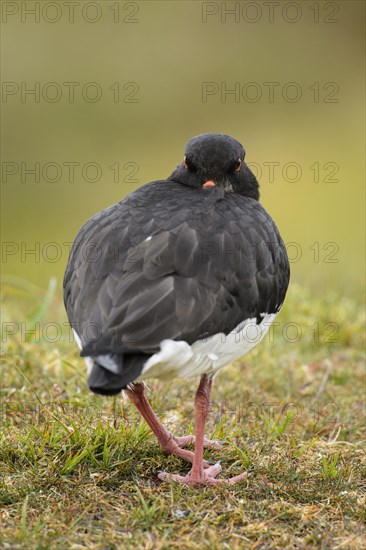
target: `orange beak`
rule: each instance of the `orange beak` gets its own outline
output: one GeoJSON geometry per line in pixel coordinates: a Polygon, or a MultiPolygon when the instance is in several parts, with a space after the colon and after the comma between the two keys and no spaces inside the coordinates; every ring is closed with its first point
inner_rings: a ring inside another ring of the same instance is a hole
{"type": "Polygon", "coordinates": [[[206,182],[201,186],[204,187],[212,187],[217,185],[211,180],[210,180],[206,182]]]}

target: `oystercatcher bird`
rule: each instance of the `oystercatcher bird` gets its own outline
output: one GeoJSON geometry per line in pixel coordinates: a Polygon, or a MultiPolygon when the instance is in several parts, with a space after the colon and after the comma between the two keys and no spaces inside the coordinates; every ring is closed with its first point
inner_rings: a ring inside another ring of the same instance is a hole
{"type": "Polygon", "coordinates": [[[93,392],[104,395],[115,395],[123,389],[147,422],[164,450],[192,462],[192,468],[187,476],[159,473],[160,480],[172,479],[189,485],[234,483],[243,479],[246,473],[227,479],[216,478],[221,470],[220,464],[210,465],[203,459],[203,446],[217,447],[218,443],[204,438],[206,419],[209,411],[212,380],[221,368],[241,357],[254,347],[265,334],[283,304],[289,281],[289,264],[284,244],[273,220],[259,203],[259,184],[244,160],[245,152],[241,144],[230,136],[219,134],[203,134],[191,139],[186,146],[184,159],[167,179],[146,184],[117,203],[92,217],[80,230],[72,248],[64,279],[64,300],[69,320],[88,367],[88,385],[93,392]],[[145,395],[145,380],[152,377],[167,381],[177,377],[201,377],[195,400],[196,436],[176,437],[164,427],[153,411],[145,395]],[[195,442],[194,453],[183,447],[195,442]]]}

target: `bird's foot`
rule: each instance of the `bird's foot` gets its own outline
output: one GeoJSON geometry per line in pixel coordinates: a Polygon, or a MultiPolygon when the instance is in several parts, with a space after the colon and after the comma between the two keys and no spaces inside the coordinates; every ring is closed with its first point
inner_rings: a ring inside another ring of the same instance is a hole
{"type": "MultiPolygon", "coordinates": [[[[191,436],[180,437],[172,436],[167,440],[165,439],[160,442],[162,446],[164,451],[169,454],[174,454],[187,461],[193,463],[194,454],[192,451],[186,450],[182,447],[195,443],[195,436],[191,436]]],[[[218,450],[222,448],[222,445],[218,441],[214,441],[206,438],[204,440],[204,447],[207,447],[218,450]]],[[[210,463],[203,459],[203,464],[204,468],[210,467],[210,463]]]]}
{"type": "MultiPolygon", "coordinates": [[[[184,441],[181,443],[181,439],[185,440],[187,438],[181,438],[173,436],[167,440],[161,441],[161,444],[165,453],[169,454],[173,454],[193,464],[194,453],[181,447],[181,444],[189,445],[189,442],[184,441]]],[[[209,463],[204,460],[203,463],[204,467],[208,467],[209,463]]]]}
{"type": "Polygon", "coordinates": [[[216,479],[216,477],[222,470],[221,466],[218,464],[204,468],[197,474],[193,474],[192,470],[185,476],[163,472],[158,474],[159,479],[163,481],[173,481],[190,486],[204,485],[211,486],[221,484],[227,484],[231,485],[244,480],[247,476],[247,473],[243,473],[230,478],[216,479]]]}
{"type": "MultiPolygon", "coordinates": [[[[188,436],[178,437],[175,436],[174,439],[177,444],[180,448],[184,448],[188,445],[195,444],[196,438],[195,436],[191,435],[188,436]]],[[[204,447],[210,448],[216,450],[220,450],[222,449],[222,445],[219,441],[206,438],[204,438],[204,447]]]]}

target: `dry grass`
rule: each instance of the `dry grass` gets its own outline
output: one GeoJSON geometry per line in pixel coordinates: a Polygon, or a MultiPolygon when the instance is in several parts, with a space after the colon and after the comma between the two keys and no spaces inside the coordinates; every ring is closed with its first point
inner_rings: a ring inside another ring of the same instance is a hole
{"type": "MultiPolygon", "coordinates": [[[[219,376],[213,392],[213,407],[208,426],[209,435],[225,440],[224,451],[206,451],[211,460],[221,459],[224,472],[230,476],[247,469],[249,475],[245,482],[232,487],[190,488],[158,481],[157,471],[186,472],[190,466],[177,458],[163,455],[147,428],[128,403],[120,399],[104,399],[90,394],[86,388],[84,366],[74,345],[68,341],[66,327],[62,340],[53,343],[38,339],[37,331],[50,321],[65,322],[62,306],[54,296],[52,286],[47,293],[18,281],[6,281],[3,325],[14,334],[3,337],[5,360],[2,381],[2,423],[0,460],[1,548],[8,549],[176,549],[240,549],[305,548],[360,549],[366,545],[364,537],[365,499],[363,309],[357,302],[331,294],[318,299],[294,284],[273,334],[242,361],[225,369],[219,376]],[[21,335],[20,326],[4,324],[23,320],[36,329],[36,334],[21,335]],[[285,326],[288,338],[293,340],[300,326],[303,335],[293,344],[283,338],[285,326]]],[[[164,385],[155,381],[150,384],[152,404],[168,426],[179,436],[191,431],[195,381],[164,385]]]]}

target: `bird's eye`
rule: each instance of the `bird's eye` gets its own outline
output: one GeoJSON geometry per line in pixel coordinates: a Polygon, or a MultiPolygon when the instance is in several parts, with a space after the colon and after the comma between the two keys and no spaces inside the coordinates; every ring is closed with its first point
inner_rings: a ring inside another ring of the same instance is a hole
{"type": "Polygon", "coordinates": [[[241,167],[242,162],[241,158],[240,160],[239,158],[235,166],[235,171],[239,171],[241,167]]]}
{"type": "Polygon", "coordinates": [[[194,172],[196,171],[196,167],[195,166],[192,162],[191,158],[189,159],[188,160],[186,156],[184,156],[184,164],[185,168],[192,172],[194,172]]]}

